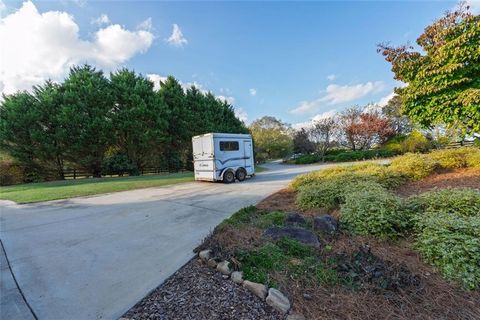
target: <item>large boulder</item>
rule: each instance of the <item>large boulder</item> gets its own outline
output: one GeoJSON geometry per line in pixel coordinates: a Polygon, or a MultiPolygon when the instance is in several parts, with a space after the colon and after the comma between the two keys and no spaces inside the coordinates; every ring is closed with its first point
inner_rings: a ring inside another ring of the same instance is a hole
{"type": "Polygon", "coordinates": [[[274,239],[279,239],[284,237],[296,240],[302,243],[318,248],[320,247],[320,243],[315,233],[311,231],[304,228],[291,226],[285,227],[271,227],[265,230],[264,236],[274,239]]]}
{"type": "Polygon", "coordinates": [[[270,288],[268,292],[268,296],[266,298],[266,303],[275,309],[283,314],[286,314],[289,310],[291,306],[290,303],[289,299],[278,290],[273,288],[270,288]]]}
{"type": "Polygon", "coordinates": [[[289,213],[288,214],[286,218],[286,224],[291,225],[304,225],[306,222],[305,218],[301,215],[298,213],[294,213],[289,213]]]}
{"type": "Polygon", "coordinates": [[[322,215],[314,218],[313,224],[314,230],[320,231],[320,232],[328,234],[332,234],[336,232],[338,228],[338,224],[336,219],[329,215],[322,215]]]}

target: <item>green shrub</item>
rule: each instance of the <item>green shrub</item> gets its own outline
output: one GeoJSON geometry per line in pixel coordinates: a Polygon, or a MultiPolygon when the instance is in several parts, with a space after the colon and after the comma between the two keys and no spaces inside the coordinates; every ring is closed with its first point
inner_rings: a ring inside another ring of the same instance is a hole
{"type": "Polygon", "coordinates": [[[319,162],[321,161],[321,157],[318,155],[315,154],[311,155],[303,155],[294,160],[294,163],[297,164],[309,164],[319,162]]]}
{"type": "Polygon", "coordinates": [[[329,157],[330,161],[337,162],[346,162],[353,161],[368,160],[378,158],[383,158],[395,156],[396,152],[390,150],[378,149],[373,150],[368,150],[348,151],[338,154],[334,157],[330,158],[329,157]]]}
{"type": "Polygon", "coordinates": [[[356,189],[362,189],[383,190],[382,186],[376,182],[365,176],[357,175],[349,173],[329,179],[317,183],[306,185],[300,188],[296,196],[296,203],[299,207],[304,209],[315,208],[320,208],[331,209],[336,208],[345,201],[346,194],[356,189]]]}
{"type": "Polygon", "coordinates": [[[358,188],[357,190],[349,193],[345,198],[345,202],[341,207],[340,221],[347,229],[356,234],[363,235],[372,236],[383,239],[394,239],[401,235],[411,227],[411,217],[405,213],[400,198],[390,193],[383,189],[363,188],[358,188]]]}
{"type": "Polygon", "coordinates": [[[429,157],[438,164],[438,167],[444,169],[452,169],[466,167],[467,165],[467,155],[473,152],[473,148],[459,148],[457,149],[452,149],[440,150],[434,151],[428,154],[429,157]]]}
{"type": "Polygon", "coordinates": [[[129,159],[127,155],[123,154],[115,154],[108,157],[103,160],[102,165],[102,175],[122,175],[126,174],[133,175],[139,175],[140,172],[136,165],[129,159]]]}
{"type": "Polygon", "coordinates": [[[426,192],[410,198],[406,206],[408,210],[416,214],[421,218],[426,214],[433,215],[438,212],[445,212],[453,215],[464,216],[471,216],[480,215],[480,191],[472,189],[453,189],[443,189],[426,192]]]}
{"type": "Polygon", "coordinates": [[[401,144],[401,147],[402,153],[425,152],[431,149],[431,143],[420,131],[416,130],[414,130],[405,138],[401,144]]]}
{"type": "Polygon", "coordinates": [[[352,170],[355,174],[360,175],[367,176],[378,183],[384,187],[388,189],[393,189],[398,187],[407,182],[407,177],[401,173],[393,170],[387,165],[378,164],[372,163],[363,164],[352,166],[352,170]]]}
{"type": "Polygon", "coordinates": [[[472,289],[479,287],[480,279],[480,191],[469,189],[444,189],[427,192],[409,199],[407,209],[415,215],[416,247],[427,262],[431,263],[438,268],[445,278],[458,281],[465,287],[472,289]]]}
{"type": "Polygon", "coordinates": [[[402,144],[402,142],[408,137],[404,135],[396,135],[398,136],[391,137],[387,142],[382,145],[382,149],[383,149],[387,150],[396,154],[400,154],[403,153],[402,144]]]}
{"type": "Polygon", "coordinates": [[[451,214],[447,212],[440,211],[435,213],[434,215],[426,214],[422,222],[423,226],[417,237],[416,243],[416,247],[426,261],[434,265],[442,274],[445,278],[458,281],[467,289],[475,289],[480,287],[480,216],[463,216],[451,214]]]}
{"type": "Polygon", "coordinates": [[[419,180],[426,177],[431,174],[432,174],[435,168],[435,162],[426,155],[409,153],[402,156],[397,157],[393,159],[390,165],[390,169],[399,173],[414,180],[419,180]]]}

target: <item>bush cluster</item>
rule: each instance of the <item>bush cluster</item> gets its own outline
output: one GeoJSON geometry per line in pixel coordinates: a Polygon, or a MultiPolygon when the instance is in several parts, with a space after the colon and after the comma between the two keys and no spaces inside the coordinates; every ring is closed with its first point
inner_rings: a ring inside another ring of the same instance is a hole
{"type": "Polygon", "coordinates": [[[382,239],[397,238],[407,231],[411,225],[411,219],[406,213],[399,197],[378,186],[375,188],[359,188],[355,191],[351,191],[345,199],[345,203],[341,207],[341,215],[340,220],[345,228],[356,234],[376,237],[382,239]]]}
{"type": "Polygon", "coordinates": [[[436,165],[432,159],[426,155],[420,154],[407,153],[392,160],[390,165],[390,169],[408,177],[413,180],[419,180],[428,176],[433,173],[436,165]]]}
{"type": "Polygon", "coordinates": [[[409,199],[406,205],[407,209],[414,215],[416,239],[416,247],[424,259],[435,266],[446,278],[460,282],[465,288],[474,289],[480,287],[480,191],[469,189],[446,189],[427,192],[409,199]]]}
{"type": "Polygon", "coordinates": [[[480,150],[476,148],[460,148],[461,149],[435,151],[429,154],[408,154],[395,158],[389,166],[371,163],[349,166],[338,166],[300,176],[293,180],[291,186],[297,193],[296,203],[303,208],[340,208],[340,219],[342,226],[353,233],[385,239],[394,239],[409,233],[413,233],[416,247],[426,261],[434,265],[447,279],[456,280],[466,288],[480,288],[480,191],[465,189],[447,189],[428,192],[403,201],[387,189],[394,189],[409,180],[420,180],[435,171],[456,168],[478,166],[480,157],[480,150]]]}

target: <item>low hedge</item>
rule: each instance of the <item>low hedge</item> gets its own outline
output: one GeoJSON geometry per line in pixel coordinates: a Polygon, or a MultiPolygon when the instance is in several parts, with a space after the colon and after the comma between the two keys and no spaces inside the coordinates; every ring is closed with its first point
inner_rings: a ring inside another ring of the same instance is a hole
{"type": "Polygon", "coordinates": [[[393,159],[390,165],[391,170],[395,171],[413,180],[419,180],[428,176],[434,172],[436,164],[428,155],[408,153],[404,155],[397,157],[393,159]]]}
{"type": "Polygon", "coordinates": [[[372,236],[382,239],[395,239],[402,235],[411,228],[411,218],[407,215],[407,211],[403,210],[403,205],[401,199],[395,195],[382,188],[376,187],[374,188],[370,187],[368,188],[359,188],[354,191],[351,190],[345,198],[345,202],[341,207],[340,221],[345,228],[355,234],[368,236],[372,236]]]}

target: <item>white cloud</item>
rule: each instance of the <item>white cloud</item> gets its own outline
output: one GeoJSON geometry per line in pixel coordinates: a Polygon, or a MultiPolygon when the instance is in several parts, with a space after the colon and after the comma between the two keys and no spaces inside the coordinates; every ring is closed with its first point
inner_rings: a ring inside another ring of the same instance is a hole
{"type": "Polygon", "coordinates": [[[235,108],[234,110],[236,117],[242,121],[246,124],[248,120],[248,115],[246,111],[245,111],[241,108],[235,108]]]}
{"type": "Polygon", "coordinates": [[[373,93],[377,93],[383,91],[385,86],[383,82],[379,81],[374,82],[369,82],[361,84],[347,85],[342,86],[335,84],[331,84],[327,86],[324,96],[311,101],[301,101],[297,107],[289,112],[296,114],[310,113],[318,111],[322,106],[335,105],[341,103],[350,102],[373,93]]]}
{"type": "Polygon", "coordinates": [[[298,130],[303,128],[307,129],[312,127],[316,121],[323,119],[335,117],[337,113],[337,109],[333,109],[316,115],[309,120],[308,121],[294,124],[291,126],[296,130],[298,130]]]}
{"type": "Polygon", "coordinates": [[[94,19],[92,19],[91,23],[99,26],[106,25],[110,24],[110,20],[107,14],[101,14],[98,18],[94,19]]]}
{"type": "MultiPolygon", "coordinates": [[[[480,0],[466,0],[466,5],[470,7],[470,12],[474,14],[480,14],[480,0]]],[[[461,0],[460,2],[462,2],[461,0]]]]}
{"type": "Polygon", "coordinates": [[[152,18],[150,17],[140,23],[137,27],[138,30],[142,30],[151,31],[153,28],[152,18]]]}
{"type": "Polygon", "coordinates": [[[257,90],[255,88],[251,88],[250,90],[249,88],[249,92],[251,96],[255,96],[257,94],[257,90]]]}
{"type": "Polygon", "coordinates": [[[173,28],[171,36],[167,39],[167,42],[175,46],[180,47],[187,44],[188,42],[186,38],[184,37],[182,32],[180,28],[177,24],[173,24],[173,28]]]}
{"type": "Polygon", "coordinates": [[[231,96],[216,95],[218,96],[215,96],[219,99],[224,101],[231,105],[233,105],[235,101],[235,98],[231,96]]]}
{"type": "Polygon", "coordinates": [[[161,76],[157,74],[148,74],[146,75],[149,80],[153,82],[154,86],[154,90],[158,91],[160,88],[160,82],[165,82],[167,79],[167,77],[161,76]]]}
{"type": "Polygon", "coordinates": [[[333,81],[337,79],[337,75],[333,74],[331,74],[327,76],[327,78],[329,81],[333,81]]]}
{"type": "Polygon", "coordinates": [[[389,94],[388,95],[383,97],[378,101],[377,106],[378,104],[381,108],[382,107],[386,106],[389,101],[395,96],[395,93],[393,92],[389,94]]]}
{"type": "Polygon", "coordinates": [[[0,87],[3,87],[3,92],[9,94],[19,90],[28,90],[33,85],[40,84],[47,79],[60,80],[65,76],[71,66],[87,62],[94,64],[101,68],[112,69],[124,63],[136,54],[145,52],[151,45],[154,38],[153,34],[145,30],[129,31],[117,24],[109,25],[94,32],[91,40],[80,39],[79,32],[79,27],[72,16],[65,12],[51,11],[40,13],[31,1],[25,1],[20,9],[1,19],[0,24],[0,43],[7,44],[0,51],[0,87]]]}

